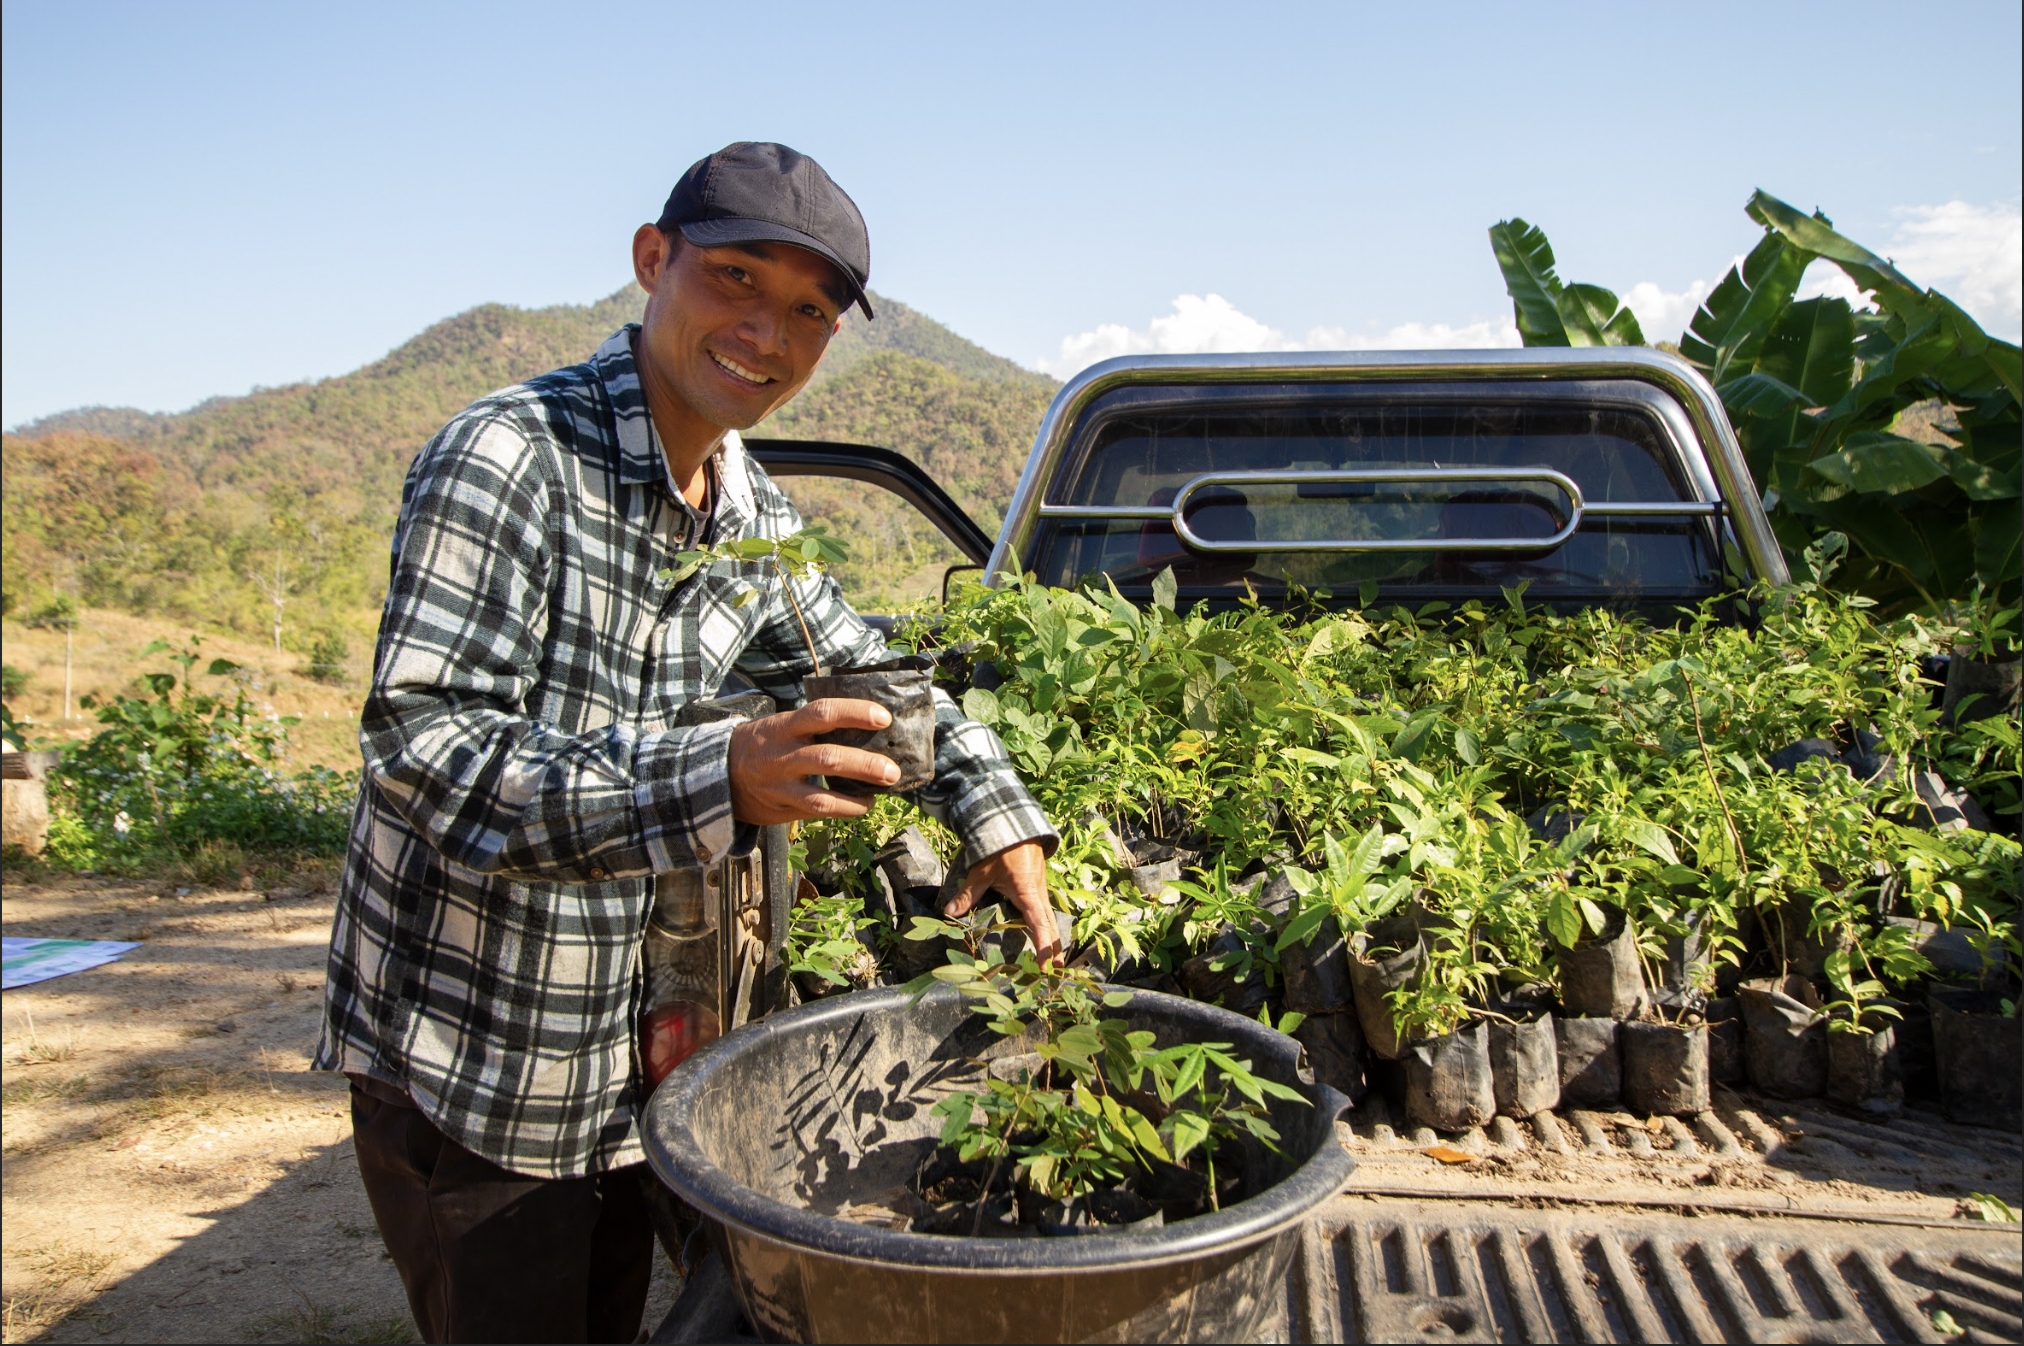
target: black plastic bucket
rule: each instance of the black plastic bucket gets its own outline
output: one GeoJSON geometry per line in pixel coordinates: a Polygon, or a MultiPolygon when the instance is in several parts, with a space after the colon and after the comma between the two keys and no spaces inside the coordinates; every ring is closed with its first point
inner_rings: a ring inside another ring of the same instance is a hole
{"type": "Polygon", "coordinates": [[[1279,1154],[1256,1146],[1225,1161],[1244,1164],[1254,1194],[1219,1211],[1155,1228],[1125,1226],[1067,1238],[962,1238],[877,1228],[826,1213],[878,1198],[906,1181],[938,1142],[939,1122],[929,1111],[949,1090],[976,1086],[983,1072],[973,1062],[1031,1050],[1026,1040],[998,1038],[949,988],[938,988],[914,1006],[898,988],[882,988],[824,1000],[754,1021],[695,1054],[671,1075],[648,1104],[644,1141],[660,1179],[718,1225],[739,1300],[758,1333],[776,1341],[1223,1341],[1251,1339],[1284,1289],[1303,1221],[1347,1181],[1354,1164],[1335,1138],[1335,1119],[1349,1104],[1336,1090],[1299,1079],[1300,1048],[1293,1040],[1227,1011],[1172,996],[1140,991],[1116,1016],[1156,1034],[1160,1047],[1199,1041],[1229,1041],[1257,1074],[1299,1089],[1311,1103],[1272,1102],[1279,1154]]]}

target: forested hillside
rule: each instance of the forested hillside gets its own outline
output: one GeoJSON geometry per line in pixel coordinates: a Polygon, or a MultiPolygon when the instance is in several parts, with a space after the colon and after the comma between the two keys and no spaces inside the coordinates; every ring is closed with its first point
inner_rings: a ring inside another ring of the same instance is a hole
{"type": "MultiPolygon", "coordinates": [[[[596,304],[530,310],[488,304],[438,323],[373,364],[333,379],[216,398],[177,415],[93,407],[49,417],[4,436],[4,537],[0,569],[8,614],[18,620],[65,596],[84,606],[164,614],[266,637],[303,652],[332,631],[356,641],[372,629],[402,477],[414,455],[446,418],[478,395],[587,356],[610,333],[638,316],[642,295],[631,285],[596,304]]],[[[987,528],[994,528],[1054,383],[976,346],[896,300],[874,296],[877,322],[848,317],[810,388],[759,433],[885,444],[924,462],[987,528]]],[[[943,556],[930,538],[857,490],[842,492],[796,483],[805,510],[861,543],[851,576],[867,598],[897,599],[905,578],[943,556]]]]}

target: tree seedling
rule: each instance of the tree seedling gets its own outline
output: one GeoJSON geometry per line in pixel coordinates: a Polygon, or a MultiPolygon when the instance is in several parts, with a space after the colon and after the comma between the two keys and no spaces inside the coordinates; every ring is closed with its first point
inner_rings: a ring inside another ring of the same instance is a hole
{"type": "Polygon", "coordinates": [[[981,1089],[952,1092],[933,1109],[943,1122],[942,1141],[962,1161],[991,1160],[986,1190],[1008,1160],[1018,1184],[1047,1199],[1068,1201],[1149,1173],[1153,1164],[1183,1165],[1198,1154],[1206,1170],[1209,1208],[1220,1208],[1214,1157],[1222,1141],[1245,1134],[1274,1149],[1279,1136],[1267,1117],[1267,1098],[1305,1101],[1298,1092],[1252,1072],[1249,1062],[1232,1056],[1233,1044],[1203,1041],[1157,1050],[1154,1034],[1099,1015],[1130,1003],[1132,992],[1104,988],[1087,969],[1039,964],[1028,950],[1009,963],[991,936],[1013,927],[1004,921],[979,926],[917,916],[907,938],[960,941],[947,963],[909,984],[918,997],[938,982],[956,987],[995,1034],[1036,1037],[1040,1070],[1021,1070],[1018,1079],[990,1079],[981,1089]]]}
{"type": "MultiPolygon", "coordinates": [[[[848,559],[848,544],[818,525],[808,527],[782,538],[751,537],[684,550],[675,556],[675,566],[658,571],[658,578],[671,585],[683,584],[705,566],[716,561],[770,565],[782,575],[782,590],[794,616],[816,675],[824,675],[815,643],[795,592],[795,584],[848,559]]],[[[732,604],[740,610],[762,597],[760,588],[746,587],[732,604]]]]}

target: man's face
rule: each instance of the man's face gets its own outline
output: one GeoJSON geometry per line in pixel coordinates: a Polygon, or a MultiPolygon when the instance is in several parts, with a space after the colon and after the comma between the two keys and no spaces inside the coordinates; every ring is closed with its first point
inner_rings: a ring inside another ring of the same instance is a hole
{"type": "Polygon", "coordinates": [[[653,225],[641,228],[634,241],[636,276],[649,294],[637,356],[642,377],[678,417],[683,411],[714,431],[750,428],[798,392],[815,369],[850,295],[835,267],[812,252],[789,245],[768,242],[705,249],[686,242],[678,248],[653,225]]]}

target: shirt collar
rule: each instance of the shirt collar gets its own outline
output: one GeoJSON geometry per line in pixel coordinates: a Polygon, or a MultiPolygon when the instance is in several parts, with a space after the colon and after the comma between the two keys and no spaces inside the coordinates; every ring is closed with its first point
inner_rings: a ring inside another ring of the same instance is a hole
{"type": "MultiPolygon", "coordinates": [[[[673,490],[670,474],[651,421],[636,364],[633,342],[640,329],[638,324],[627,324],[602,344],[590,362],[603,383],[613,412],[619,452],[619,476],[622,481],[644,484],[659,481],[673,490]]],[[[727,431],[715,454],[717,495],[716,508],[720,529],[733,527],[757,517],[756,493],[750,477],[749,459],[737,431],[727,431]]]]}

